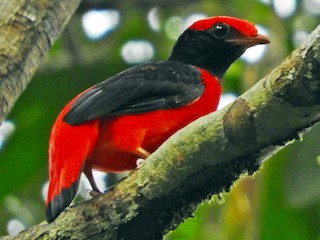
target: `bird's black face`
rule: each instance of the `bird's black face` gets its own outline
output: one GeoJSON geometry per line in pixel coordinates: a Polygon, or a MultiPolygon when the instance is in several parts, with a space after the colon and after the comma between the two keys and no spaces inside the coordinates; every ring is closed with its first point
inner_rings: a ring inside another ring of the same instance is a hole
{"type": "Polygon", "coordinates": [[[259,44],[264,44],[270,42],[267,38],[261,35],[251,37],[245,36],[238,31],[227,24],[222,22],[217,22],[208,29],[206,30],[196,30],[188,29],[181,35],[173,49],[172,53],[169,60],[181,61],[182,62],[200,67],[210,71],[219,78],[221,78],[225,72],[233,62],[243,54],[247,48],[259,44]]]}

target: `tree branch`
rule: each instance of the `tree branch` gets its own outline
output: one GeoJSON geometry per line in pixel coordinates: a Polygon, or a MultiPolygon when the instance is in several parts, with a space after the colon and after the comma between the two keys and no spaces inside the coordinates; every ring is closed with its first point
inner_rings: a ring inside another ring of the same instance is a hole
{"type": "Polygon", "coordinates": [[[48,51],[57,37],[62,31],[79,4],[81,0],[67,0],[55,1],[45,0],[41,1],[35,0],[27,0],[9,1],[2,1],[0,5],[0,98],[0,123],[5,119],[19,96],[26,87],[42,59],[48,51]]]}
{"type": "Polygon", "coordinates": [[[51,224],[43,223],[20,233],[16,236],[9,236],[1,239],[154,239],[162,239],[163,234],[174,228],[186,218],[190,216],[199,203],[215,194],[228,190],[233,182],[243,173],[251,174],[258,169],[261,161],[301,135],[320,120],[320,25],[303,45],[291,54],[283,63],[241,96],[232,104],[219,111],[197,120],[175,134],[152,155],[148,159],[140,169],[132,172],[129,177],[119,183],[116,187],[105,194],[75,205],[69,208],[64,212],[51,224]]]}

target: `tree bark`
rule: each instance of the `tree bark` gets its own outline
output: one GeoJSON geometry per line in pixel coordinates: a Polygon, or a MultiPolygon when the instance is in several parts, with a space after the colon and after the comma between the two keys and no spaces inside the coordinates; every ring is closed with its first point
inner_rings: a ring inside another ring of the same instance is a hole
{"type": "Polygon", "coordinates": [[[0,100],[0,123],[4,120],[12,108],[15,102],[22,92],[26,87],[42,59],[46,54],[52,45],[54,41],[60,34],[78,6],[81,0],[61,0],[57,1],[43,0],[14,0],[16,1],[7,0],[1,2],[0,7],[0,100]]]}
{"type": "Polygon", "coordinates": [[[320,121],[320,25],[302,46],[291,54],[283,63],[241,96],[232,104],[219,111],[199,119],[178,132],[149,157],[140,169],[134,171],[113,189],[102,195],[70,207],[64,212],[51,224],[44,222],[14,236],[3,237],[2,239],[161,239],[165,233],[174,228],[186,218],[191,216],[198,204],[216,194],[229,190],[230,186],[243,173],[251,174],[257,170],[262,160],[296,139],[300,139],[301,135],[320,121]]]}

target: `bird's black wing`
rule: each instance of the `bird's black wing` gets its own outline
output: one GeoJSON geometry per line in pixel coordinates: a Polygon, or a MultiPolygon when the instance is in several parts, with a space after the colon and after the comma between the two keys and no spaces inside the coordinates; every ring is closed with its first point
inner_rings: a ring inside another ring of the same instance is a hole
{"type": "Polygon", "coordinates": [[[160,109],[167,109],[181,106],[193,101],[201,95],[204,89],[199,70],[192,66],[177,62],[171,61],[164,62],[152,63],[135,66],[108,79],[94,86],[83,94],[74,102],[64,118],[65,122],[72,125],[76,125],[91,120],[99,118],[104,118],[126,114],[135,114],[160,109]]]}

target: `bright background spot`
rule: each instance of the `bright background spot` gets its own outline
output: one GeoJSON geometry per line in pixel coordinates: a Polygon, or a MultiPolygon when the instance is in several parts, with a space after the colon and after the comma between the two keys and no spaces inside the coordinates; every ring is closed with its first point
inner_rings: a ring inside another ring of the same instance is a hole
{"type": "Polygon", "coordinates": [[[291,16],[295,13],[297,6],[297,1],[295,0],[273,0],[273,3],[274,9],[277,15],[282,18],[286,18],[291,16]]]}
{"type": "Polygon", "coordinates": [[[231,93],[224,93],[226,94],[222,94],[222,95],[219,102],[218,109],[218,110],[224,107],[230,103],[231,103],[236,100],[237,96],[235,94],[231,93]]]}
{"type": "Polygon", "coordinates": [[[272,0],[261,0],[259,1],[265,4],[268,5],[272,3],[272,0]]]}
{"type": "Polygon", "coordinates": [[[174,40],[178,39],[178,38],[180,35],[184,28],[184,22],[182,18],[177,16],[173,16],[168,19],[165,24],[165,31],[168,38],[174,40]]]}
{"type": "Polygon", "coordinates": [[[46,181],[43,185],[41,190],[41,194],[44,201],[46,201],[47,195],[48,193],[49,181],[46,181]]]}
{"type": "MultiPolygon", "coordinates": [[[[248,63],[252,63],[251,64],[258,62],[260,60],[261,60],[265,53],[267,48],[267,45],[263,44],[265,45],[258,45],[250,48],[246,50],[246,51],[241,57],[241,59],[248,63]]],[[[256,25],[256,27],[259,33],[263,35],[268,36],[269,34],[269,32],[263,27],[259,25],[256,25]]]]}
{"type": "Polygon", "coordinates": [[[126,43],[123,46],[121,50],[121,54],[123,58],[126,62],[131,64],[135,64],[151,60],[153,58],[154,54],[154,49],[153,45],[149,42],[145,40],[131,40],[126,43]]]}
{"type": "Polygon", "coordinates": [[[1,150],[5,142],[10,136],[14,131],[15,127],[15,125],[10,121],[5,121],[1,124],[0,129],[0,150],[1,150]]]}
{"type": "Polygon", "coordinates": [[[313,15],[320,15],[320,0],[304,0],[303,2],[303,6],[305,10],[309,13],[313,15]]]}
{"type": "Polygon", "coordinates": [[[152,8],[148,13],[148,22],[152,30],[157,31],[159,31],[161,27],[159,13],[159,9],[156,7],[152,8]]]}
{"type": "Polygon", "coordinates": [[[12,219],[8,221],[7,226],[7,231],[9,235],[13,235],[17,234],[23,230],[25,229],[25,227],[23,223],[17,219],[12,219]]]}
{"type": "Polygon", "coordinates": [[[86,35],[92,40],[96,40],[100,39],[112,31],[119,25],[120,21],[120,14],[118,11],[114,10],[91,10],[82,15],[82,25],[86,35]]]}
{"type": "Polygon", "coordinates": [[[307,32],[302,30],[299,30],[295,32],[293,36],[293,42],[296,47],[299,47],[306,39],[308,35],[308,33],[307,32]]]}

